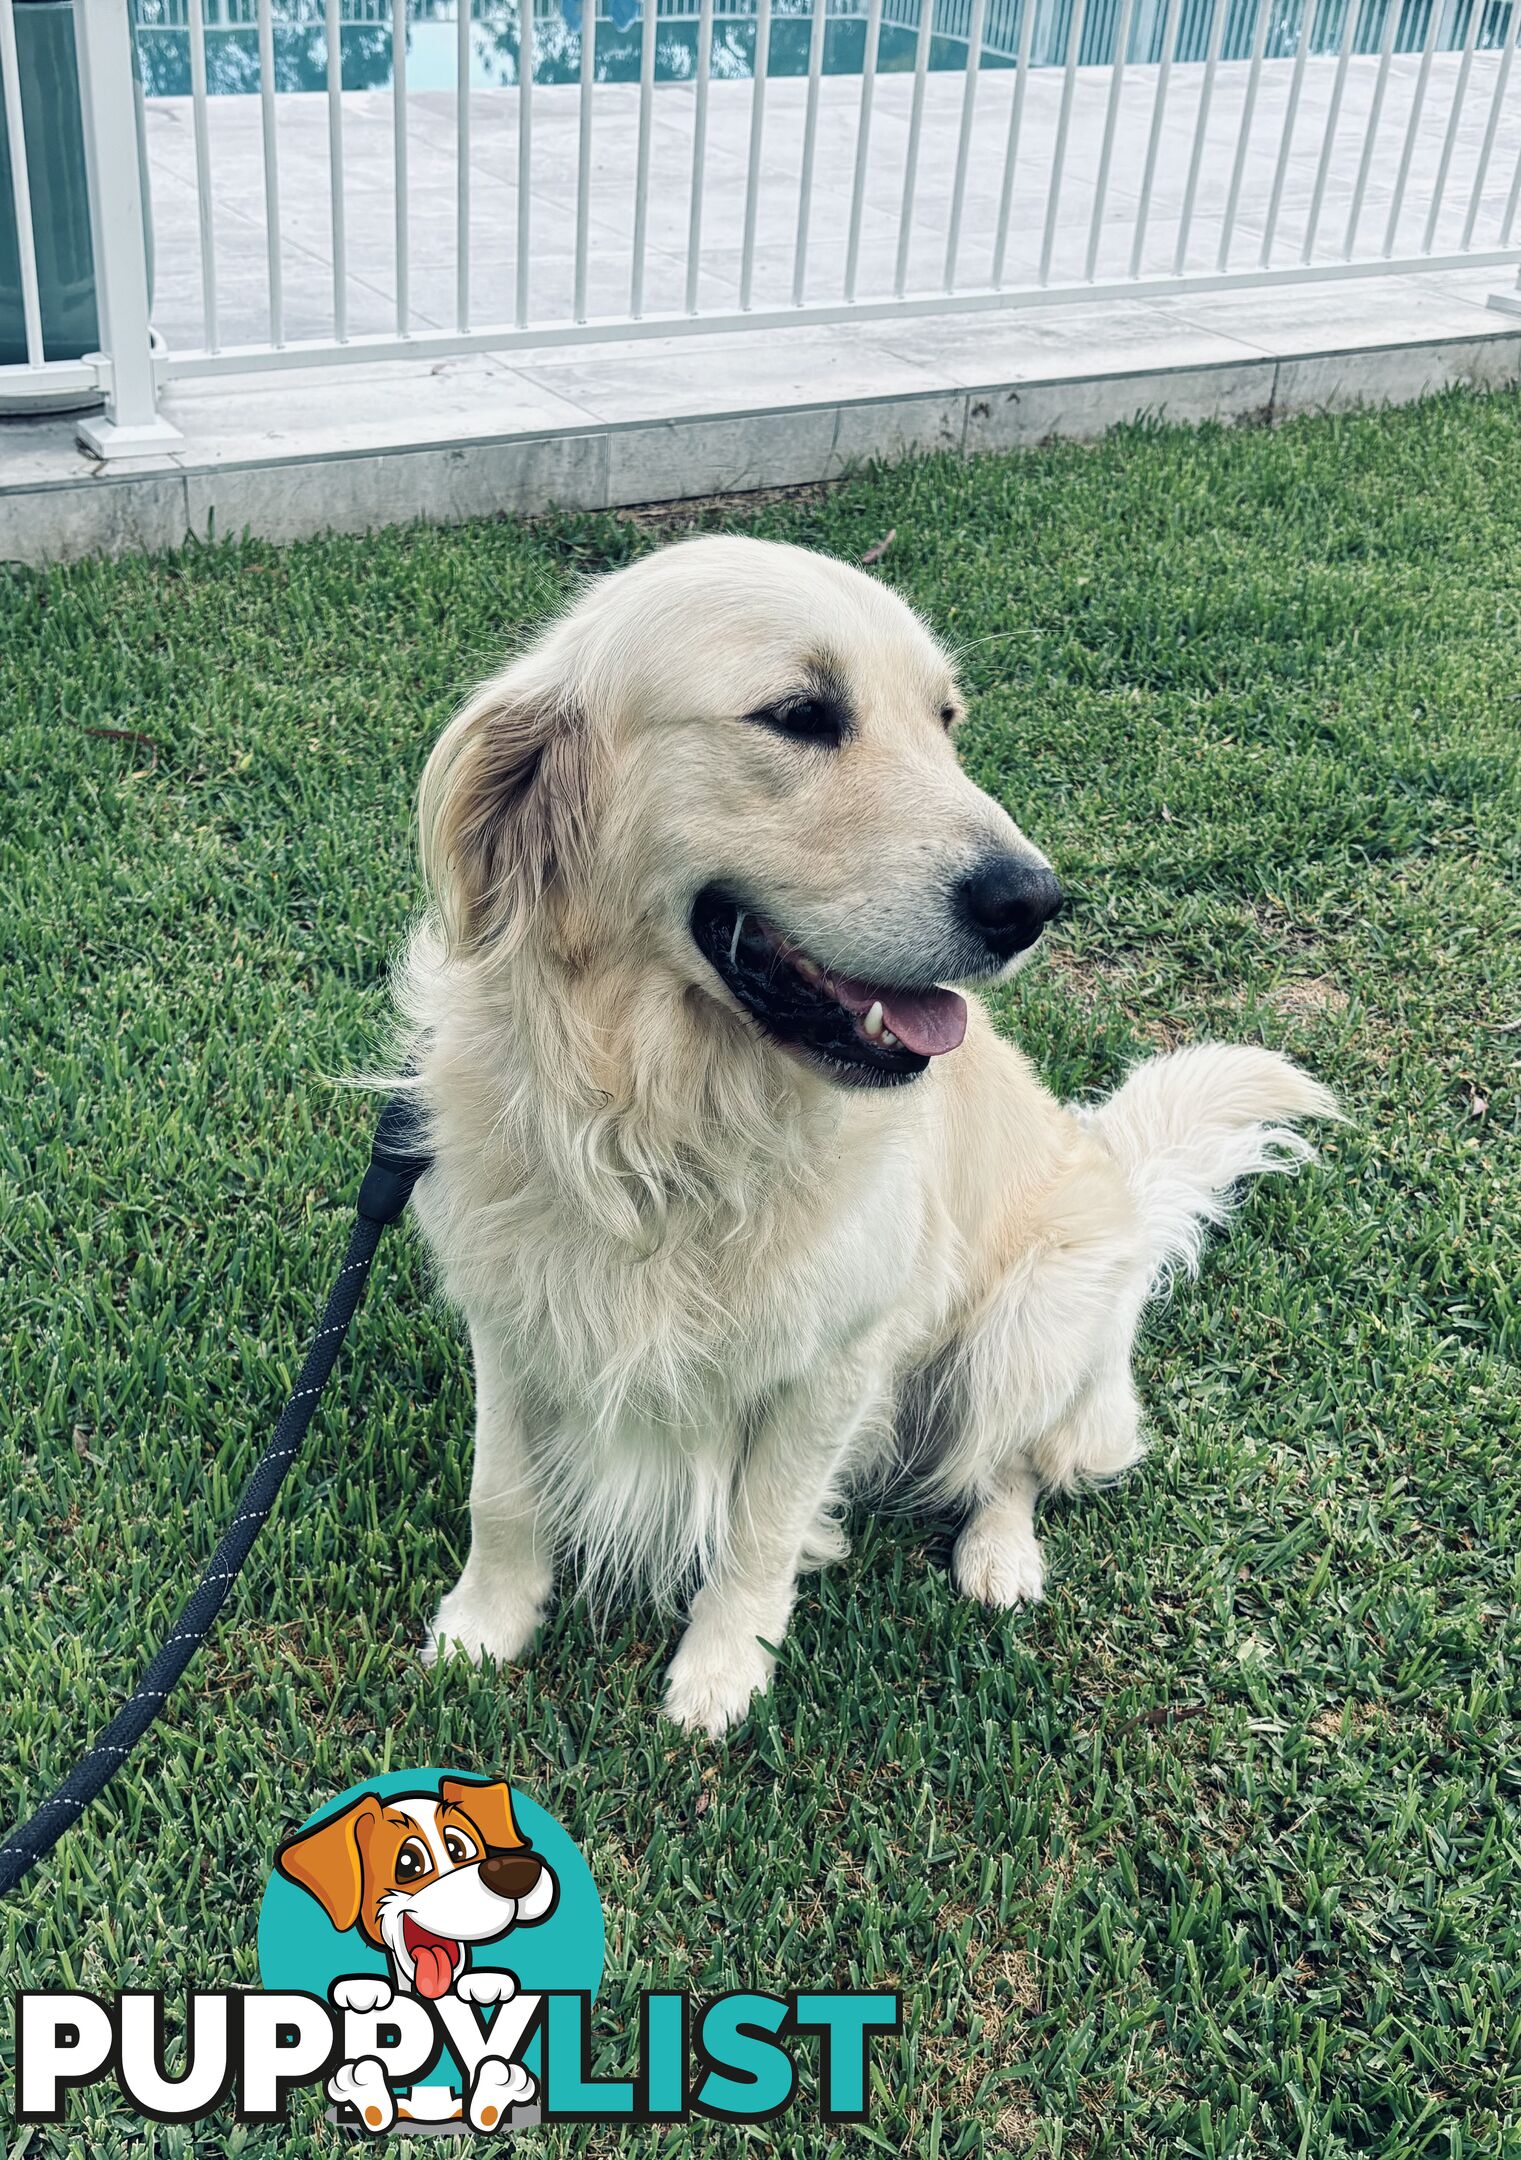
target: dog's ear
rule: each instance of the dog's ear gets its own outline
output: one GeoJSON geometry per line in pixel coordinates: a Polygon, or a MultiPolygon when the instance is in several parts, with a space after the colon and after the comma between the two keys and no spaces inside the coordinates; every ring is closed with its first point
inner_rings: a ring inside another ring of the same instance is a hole
{"type": "Polygon", "coordinates": [[[512,1811],[510,1789],[504,1781],[474,1781],[446,1777],[440,1782],[439,1793],[442,1800],[463,1810],[480,1830],[488,1846],[495,1850],[511,1849],[526,1843],[516,1826],[512,1811]]]}
{"type": "Polygon", "coordinates": [[[283,1841],[276,1854],[277,1870],[316,1899],[340,1933],[352,1928],[360,1915],[363,1887],[363,1867],[360,1834],[381,1819],[381,1804],[374,1794],[366,1794],[335,1816],[318,1823],[283,1841]]]}
{"type": "Polygon", "coordinates": [[[539,903],[567,880],[585,857],[589,812],[587,731],[567,698],[520,664],[481,688],[445,731],[427,762],[418,796],[423,871],[452,953],[471,957],[498,943],[510,950],[520,942],[539,903]]]}

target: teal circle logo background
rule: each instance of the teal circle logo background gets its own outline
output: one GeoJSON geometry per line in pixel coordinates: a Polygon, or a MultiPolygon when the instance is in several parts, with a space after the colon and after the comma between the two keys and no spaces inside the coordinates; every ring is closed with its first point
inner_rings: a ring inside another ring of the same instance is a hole
{"type": "MultiPolygon", "coordinates": [[[[517,1827],[554,1872],[559,1886],[558,1902],[547,1920],[512,1928],[504,1937],[470,1946],[471,1968],[511,1969],[524,1993],[583,1990],[594,1999],[600,1985],[605,1955],[604,1923],[599,1895],[586,1861],[569,1835],[541,1805],[512,1787],[511,1804],[517,1827]]],[[[257,1941],[260,1976],[266,1990],[298,1990],[325,1997],[332,1982],[343,1975],[390,1973],[386,1955],[353,1929],[339,1933],[315,1898],[274,1870],[261,1904],[257,1941]]],[[[383,1800],[397,1794],[435,1793],[446,1776],[480,1782],[482,1771],[425,1768],[390,1772],[359,1782],[320,1805],[299,1828],[309,1828],[371,1792],[383,1800]]]]}

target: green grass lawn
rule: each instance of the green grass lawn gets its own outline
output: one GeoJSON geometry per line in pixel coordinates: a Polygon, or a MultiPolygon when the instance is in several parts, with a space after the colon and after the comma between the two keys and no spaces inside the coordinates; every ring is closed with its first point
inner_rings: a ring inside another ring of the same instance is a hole
{"type": "MultiPolygon", "coordinates": [[[[1107,1087],[1139,1051],[1205,1036],[1272,1042],[1333,1083],[1350,1113],[1312,1174],[1262,1187],[1143,1336],[1151,1457],[1123,1488],[1048,1511],[1049,1600],[1031,1614],[994,1618],[951,1595],[945,1523],[861,1523],[851,1561],[806,1585],[774,1691],[727,1746],[684,1740],[655,1715],[672,1626],[643,1612],[598,1634],[572,1602],[523,1672],[424,1671],[415,1645],[466,1544],[471,1390],[465,1351],[407,1233],[388,1245],[317,1429],[218,1632],[143,1754],[0,1918],[0,1980],[11,1986],[255,1986],[254,1918],[277,1838],[340,1787],[388,1766],[504,1768],[583,1842],[607,1908],[609,1969],[597,2014],[614,2071],[641,1987],[900,1987],[903,2037],[879,2046],[871,2127],[824,2131],[803,2104],[763,2135],[789,2155],[1521,2155],[1521,1835],[1517,1813],[1521,1282],[1521,399],[1449,397],[1396,414],[1227,433],[1127,432],[1099,447],[868,473],[828,493],[693,515],[857,558],[893,529],[881,571],[965,651],[968,765],[1052,854],[1073,897],[1044,964],[998,1000],[998,1017],[1063,1093],[1107,1087]]],[[[460,692],[584,572],[628,560],[681,523],[585,518],[529,527],[503,523],[0,575],[0,712],[4,719],[3,1359],[0,1816],[35,1803],[125,1691],[206,1553],[283,1397],[339,1251],[373,1110],[333,1083],[385,1042],[387,966],[419,897],[408,811],[425,750],[460,692]]],[[[99,2087],[54,2131],[0,2123],[0,2154],[142,2153],[148,2133],[99,2087]]],[[[339,2145],[309,2093],[285,2130],[158,2130],[155,2152],[331,2154],[339,2145]]],[[[630,2139],[668,2155],[742,2142],[703,2124],[630,2139]]],[[[608,2135],[559,2129],[523,2146],[558,2154],[608,2135]]]]}

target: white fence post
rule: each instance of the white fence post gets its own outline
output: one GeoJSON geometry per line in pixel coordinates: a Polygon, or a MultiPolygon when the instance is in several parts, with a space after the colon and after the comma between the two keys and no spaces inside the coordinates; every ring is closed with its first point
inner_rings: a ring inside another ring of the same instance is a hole
{"type": "Polygon", "coordinates": [[[1491,309],[1504,313],[1521,316],[1521,272],[1519,272],[1514,290],[1500,291],[1491,294],[1488,303],[1491,309]]]}
{"type": "Polygon", "coordinates": [[[110,367],[105,417],[81,420],[77,432],[84,445],[103,458],[148,454],[175,447],[183,438],[159,413],[149,314],[145,212],[138,150],[136,100],[132,73],[131,22],[127,0],[77,0],[74,11],[101,347],[110,367]]]}

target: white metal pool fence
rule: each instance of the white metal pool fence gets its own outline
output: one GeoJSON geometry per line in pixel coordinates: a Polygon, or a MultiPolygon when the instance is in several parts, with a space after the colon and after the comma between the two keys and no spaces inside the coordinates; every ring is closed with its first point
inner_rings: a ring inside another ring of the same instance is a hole
{"type": "Polygon", "coordinates": [[[41,303],[51,242],[48,203],[37,194],[17,57],[18,0],[0,0],[0,63],[26,360],[0,370],[0,393],[101,388],[107,409],[80,432],[104,456],[173,443],[157,398],[175,377],[546,344],[1022,305],[1518,260],[1521,169],[1521,0],[660,0],[530,1],[532,27],[492,0],[135,0],[74,0],[101,351],[63,359],[46,350],[41,303]],[[199,335],[154,339],[135,62],[153,87],[179,59],[141,60],[153,39],[181,42],[189,186],[151,205],[160,259],[177,231],[197,266],[199,335]],[[219,300],[231,246],[263,254],[263,333],[223,341],[219,300]],[[354,323],[352,249],[372,249],[385,232],[387,322],[354,323]],[[321,255],[329,300],[321,325],[288,320],[287,272],[298,251],[304,267],[321,255]],[[453,62],[450,88],[409,83],[424,37],[443,33],[453,62]],[[241,191],[230,237],[224,191],[234,176],[241,191]]]}

